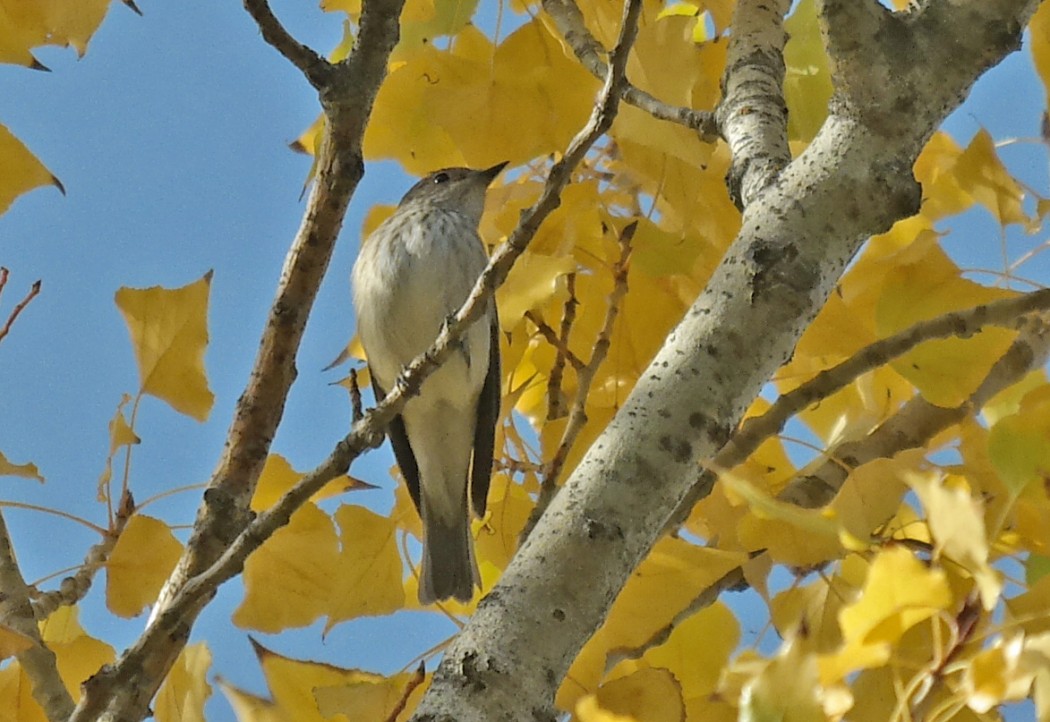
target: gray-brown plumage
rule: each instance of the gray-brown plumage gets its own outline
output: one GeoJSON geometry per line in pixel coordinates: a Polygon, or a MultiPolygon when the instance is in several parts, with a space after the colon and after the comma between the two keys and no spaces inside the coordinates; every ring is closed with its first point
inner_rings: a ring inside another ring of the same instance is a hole
{"type": "MultiPolygon", "coordinates": [[[[500,369],[497,313],[491,300],[484,315],[466,331],[452,355],[423,382],[419,395],[410,399],[387,429],[395,456],[424,526],[423,557],[418,599],[424,604],[451,597],[469,602],[480,581],[470,530],[470,510],[484,515],[493,459],[495,429],[500,403],[500,369]]],[[[393,214],[365,240],[352,272],[353,294],[358,333],[366,353],[377,399],[382,399],[404,367],[432,345],[446,320],[462,306],[488,261],[477,231],[488,186],[506,163],[483,170],[451,168],[433,172],[408,191],[393,214]]]]}

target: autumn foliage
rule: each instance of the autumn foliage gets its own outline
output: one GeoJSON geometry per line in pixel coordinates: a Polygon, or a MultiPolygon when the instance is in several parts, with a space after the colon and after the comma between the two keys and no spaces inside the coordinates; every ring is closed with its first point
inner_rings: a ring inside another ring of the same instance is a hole
{"type": "MultiPolygon", "coordinates": [[[[726,467],[716,457],[695,469],[697,480],[718,477],[668,521],[666,533],[634,572],[560,685],[555,706],[582,722],[709,720],[996,720],[1009,703],[1032,699],[1039,719],[1050,720],[1050,389],[1045,370],[1048,299],[1021,282],[1016,257],[996,276],[969,275],[946,250],[943,221],[980,206],[1004,229],[1024,229],[1033,254],[1044,250],[1049,199],[1015,179],[984,130],[965,143],[937,131],[913,165],[922,193],[920,211],[867,242],[785,363],[744,415],[750,424],[795,394],[808,394],[794,420],[820,443],[806,449],[775,426],[726,467]],[[730,589],[753,589],[779,647],[771,654],[744,643],[742,614],[730,589]],[[935,333],[921,325],[955,312],[959,321],[935,333]],[[918,328],[916,341],[891,350],[884,343],[918,328]],[[841,369],[862,356],[871,362],[857,373],[841,369]],[[1023,297],[1031,307],[997,306],[1023,297]]],[[[731,160],[727,143],[624,102],[498,290],[505,398],[488,516],[474,528],[485,594],[493,589],[537,516],[605,428],[709,279],[741,227],[741,214],[725,183],[731,160]]],[[[445,166],[483,167],[507,159],[514,170],[490,192],[481,234],[493,252],[540,197],[552,165],[587,122],[603,82],[584,66],[540,4],[515,0],[501,5],[505,25],[473,25],[476,3],[409,0],[363,140],[365,160],[392,159],[414,174],[445,166]]],[[[98,486],[100,542],[64,589],[27,589],[38,635],[11,620],[17,609],[0,607],[0,722],[46,719],[33,689],[47,672],[26,663],[27,649],[48,648],[74,705],[86,681],[120,652],[79,627],[76,603],[103,566],[107,609],[119,617],[147,616],[184,552],[187,537],[171,529],[192,519],[158,519],[134,506],[135,478],[124,473],[141,435],[134,411],[145,395],[163,400],[176,412],[208,424],[214,395],[240,391],[210,388],[206,371],[210,273],[181,288],[120,288],[115,297],[139,370],[135,392],[114,401],[107,466],[98,486]]],[[[421,536],[420,522],[402,484],[391,514],[383,516],[355,502],[353,470],[323,483],[243,564],[245,595],[231,620],[239,629],[275,633],[324,620],[325,631],[346,620],[416,609],[417,567],[405,539],[421,536]]],[[[408,720],[431,681],[431,673],[411,669],[389,676],[288,658],[256,645],[270,691],[261,696],[213,679],[205,641],[185,647],[151,705],[160,722],[200,720],[213,686],[219,686],[240,720],[408,720]]],[[[668,105],[710,112],[719,105],[735,3],[727,0],[663,3],[646,1],[626,73],[631,83],[668,105]]],[[[834,86],[815,0],[802,0],[787,18],[785,97],[791,153],[801,154],[823,125],[834,86]]],[[[56,2],[19,2],[20,14],[0,16],[0,59],[33,68],[32,48],[46,42],[84,49],[106,6],[74,11],[56,2]]],[[[0,212],[24,192],[57,181],[21,142],[0,125],[0,212]]],[[[265,513],[307,475],[273,453],[266,458],[249,503],[252,513],[265,513]]],[[[620,3],[579,0],[586,28],[605,49],[616,44],[623,14],[620,3]]],[[[1031,58],[1044,85],[1050,87],[1050,9],[1044,4],[1029,24],[1031,58]]],[[[362,0],[328,0],[321,5],[348,33],[331,59],[347,57],[359,30],[362,0]]],[[[19,466],[0,455],[0,474],[46,477],[47,459],[19,466]]],[[[428,607],[429,613],[467,620],[477,601],[428,607]]],[[[298,141],[299,148],[319,153],[325,124],[320,118],[298,141]]],[[[393,210],[376,206],[360,231],[362,238],[393,210]]],[[[18,574],[12,554],[3,553],[0,581],[18,574]]],[[[352,394],[368,382],[364,372],[343,383],[352,394]]],[[[352,339],[348,356],[363,357],[352,339]]]]}

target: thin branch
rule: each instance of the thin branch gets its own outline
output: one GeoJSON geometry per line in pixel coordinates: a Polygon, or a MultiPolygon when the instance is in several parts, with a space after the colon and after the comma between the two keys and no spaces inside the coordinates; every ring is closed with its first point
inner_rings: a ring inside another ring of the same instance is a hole
{"type": "MultiPolygon", "coordinates": [[[[951,336],[968,337],[988,326],[1016,327],[1023,322],[1026,314],[1050,309],[1050,288],[946,314],[936,318],[918,323],[899,333],[871,344],[837,366],[821,372],[805,383],[778,398],[764,414],[746,420],[710,464],[715,469],[729,469],[741,463],[767,439],[777,435],[792,416],[838,391],[862,375],[890,362],[922,343],[951,336]]],[[[702,473],[669,521],[669,527],[676,527],[687,518],[693,506],[710,492],[716,479],[715,472],[708,470],[702,473]]]]}
{"type": "MultiPolygon", "coordinates": [[[[851,470],[877,458],[884,458],[909,448],[920,448],[952,424],[981,409],[990,399],[1045,363],[1050,352],[1050,324],[1039,316],[1030,316],[1023,320],[1021,332],[1008,351],[992,368],[979,387],[963,404],[952,408],[935,406],[919,396],[914,397],[895,414],[865,438],[840,445],[831,453],[836,457],[850,460],[846,466],[829,459],[812,472],[799,475],[777,496],[778,500],[792,503],[805,508],[816,508],[831,502],[851,470]]],[[[709,606],[725,591],[742,589],[748,586],[742,567],[737,567],[700,593],[695,599],[643,645],[623,652],[623,658],[638,659],[649,649],[663,643],[678,624],[693,614],[709,606]]],[[[763,549],[751,552],[752,559],[763,554],[763,549]]]]}
{"type": "Polygon", "coordinates": [[[136,509],[131,493],[127,493],[123,496],[115,516],[113,528],[104,534],[103,539],[90,548],[77,572],[63,579],[58,590],[40,593],[32,599],[33,610],[37,619],[45,619],[59,607],[75,605],[86,596],[99,569],[105,566],[129,519],[136,509]]]}
{"type": "Polygon", "coordinates": [[[314,50],[296,40],[284,27],[273,13],[267,0],[243,0],[244,7],[256,22],[264,40],[279,52],[304,74],[314,87],[320,89],[329,80],[332,70],[332,65],[314,50]]]}
{"type": "MultiPolygon", "coordinates": [[[[586,28],[583,16],[573,0],[543,0],[543,8],[551,17],[558,31],[565,39],[582,65],[597,78],[603,79],[608,76],[607,65],[604,59],[606,52],[586,28]]],[[[714,142],[720,136],[714,113],[670,105],[639,89],[628,82],[624,82],[619,91],[622,100],[645,111],[655,118],[675,123],[696,130],[704,142],[714,142]]]]}
{"type": "Polygon", "coordinates": [[[565,364],[571,353],[568,346],[572,327],[575,321],[576,311],[579,304],[575,292],[576,273],[571,273],[566,276],[566,288],[568,296],[564,305],[560,328],[555,345],[557,353],[548,378],[548,400],[547,421],[552,421],[560,418],[565,414],[562,410],[563,378],[565,364]]]}
{"type": "Polygon", "coordinates": [[[783,51],[786,40],[783,19],[790,5],[790,0],[739,0],[735,8],[724,76],[722,80],[724,97],[717,110],[718,123],[731,151],[732,163],[727,175],[728,189],[738,207],[742,209],[773,181],[791,160],[787,136],[787,109],[783,91],[785,68],[783,51]]]}
{"type": "Polygon", "coordinates": [[[399,37],[399,18],[405,0],[364,0],[357,40],[348,58],[325,72],[326,64],[289,42],[262,2],[248,2],[248,9],[262,24],[264,33],[317,86],[327,122],[317,159],[317,174],[300,228],[290,247],[247,387],[239,399],[221,458],[204,494],[190,540],[156,603],[153,618],[140,638],[112,665],[106,666],[87,682],[70,722],[90,722],[103,717],[109,722],[137,722],[147,714],[149,702],[185,645],[194,621],[216,588],[205,588],[193,596],[194,605],[173,606],[173,599],[186,598],[181,589],[218,560],[253,518],[249,503],[283,413],[286,397],[296,374],[295,359],[309,313],[325,273],[351,197],[364,172],[361,141],[378,90],[387,70],[389,56],[399,37]]]}
{"type": "Polygon", "coordinates": [[[555,348],[559,356],[563,358],[576,370],[581,368],[586,364],[560,339],[558,334],[537,312],[530,310],[525,312],[525,317],[534,324],[539,332],[550,345],[555,348]]]}
{"type": "Polygon", "coordinates": [[[59,674],[54,652],[46,646],[41,636],[30,600],[31,589],[26,583],[19,568],[4,519],[0,513],[0,591],[0,624],[10,628],[29,640],[31,646],[15,655],[31,683],[33,696],[51,722],[65,722],[73,711],[74,703],[59,674]]]}
{"type": "MultiPolygon", "coordinates": [[[[40,293],[42,282],[38,279],[31,287],[30,291],[27,294],[13,309],[3,327],[0,327],[0,341],[2,341],[9,333],[15,321],[22,312],[35,297],[40,293]]],[[[5,267],[4,269],[0,269],[2,277],[0,280],[0,292],[6,284],[8,271],[5,267]]]]}
{"type": "Polygon", "coordinates": [[[611,344],[611,336],[624,298],[628,290],[628,273],[632,239],[637,228],[637,221],[625,227],[619,238],[621,254],[612,269],[614,285],[608,299],[605,319],[597,338],[592,356],[586,366],[577,372],[577,392],[565,430],[554,454],[543,470],[543,480],[537,501],[520,535],[522,540],[526,539],[550,503],[559,487],[559,478],[568,455],[587,421],[586,404],[596,373],[604,361],[611,344]]]}

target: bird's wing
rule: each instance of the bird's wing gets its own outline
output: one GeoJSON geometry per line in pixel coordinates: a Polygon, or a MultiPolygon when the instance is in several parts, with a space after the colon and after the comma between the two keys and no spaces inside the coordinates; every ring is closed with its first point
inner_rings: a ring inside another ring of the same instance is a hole
{"type": "Polygon", "coordinates": [[[493,314],[490,326],[490,346],[488,371],[479,396],[474,439],[474,449],[471,482],[471,499],[474,512],[478,517],[484,516],[492,472],[496,425],[499,417],[501,397],[501,380],[498,318],[493,307],[493,314]]]}
{"type": "MultiPolygon", "coordinates": [[[[420,504],[420,479],[418,465],[408,437],[403,418],[400,414],[392,419],[387,428],[387,433],[392,445],[396,460],[407,485],[409,492],[418,512],[422,515],[420,504]]],[[[370,376],[377,403],[386,397],[386,391],[381,388],[375,374],[370,367],[370,376]]]]}

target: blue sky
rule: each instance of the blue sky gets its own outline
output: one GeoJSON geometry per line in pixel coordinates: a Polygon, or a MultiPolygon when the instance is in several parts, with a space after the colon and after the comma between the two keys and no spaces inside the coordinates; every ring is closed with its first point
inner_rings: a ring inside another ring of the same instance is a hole
{"type": "MultiPolygon", "coordinates": [[[[102,523],[106,516],[94,493],[109,445],[107,427],[122,393],[134,393],[138,378],[126,330],[112,299],[119,286],[183,286],[213,268],[207,370],[217,400],[209,422],[200,425],[153,399],[144,399],[137,426],[141,438],[132,467],[133,488],[139,501],[169,488],[206,481],[219,454],[234,404],[247,376],[284,254],[304,207],[300,194],[311,160],[286,148],[319,112],[315,94],[295,69],[264,43],[238,1],[190,0],[169,4],[144,0],[140,18],[117,2],[81,60],[70,50],[45,49],[37,53],[50,74],[0,65],[0,121],[25,142],[65,185],[67,196],[47,187],[23,196],[0,220],[0,263],[13,271],[0,316],[36,278],[44,288],[0,348],[0,450],[13,462],[37,462],[48,483],[4,478],[0,497],[62,509],[102,523]]],[[[353,333],[348,279],[363,214],[375,203],[395,203],[412,180],[391,163],[371,164],[356,196],[299,354],[299,375],[273,448],[304,470],[321,460],[349,426],[345,391],[330,385],[342,372],[322,372],[353,333]]],[[[279,652],[393,673],[454,630],[434,615],[406,614],[342,624],[320,644],[318,627],[261,641],[279,652]]],[[[964,144],[983,125],[997,138],[1036,135],[1044,97],[1025,50],[988,74],[946,126],[964,144]]],[[[79,562],[95,536],[78,526],[28,511],[5,511],[26,576],[34,579],[79,562]]],[[[210,641],[217,673],[241,687],[264,691],[244,632],[229,625],[228,616],[240,599],[239,582],[226,585],[193,635],[210,641]]],[[[999,228],[980,210],[949,223],[956,233],[946,244],[966,266],[999,267],[999,228]]],[[[340,16],[326,16],[309,3],[282,1],[273,7],[296,36],[323,52],[334,46],[342,33],[340,16]]],[[[102,611],[101,583],[84,605],[83,620],[89,631],[121,649],[138,635],[144,618],[123,622],[102,611]]],[[[356,494],[351,501],[386,509],[391,500],[390,455],[385,448],[355,465],[352,473],[385,488],[356,494]]],[[[1046,150],[1028,143],[1003,150],[1012,170],[1045,194],[1048,187],[1046,150]]],[[[184,492],[149,510],[170,522],[191,523],[200,495],[184,492]]],[[[220,695],[208,705],[211,720],[233,718],[220,695]]],[[[1011,233],[1011,249],[1030,247],[1035,240],[1011,233]]]]}

